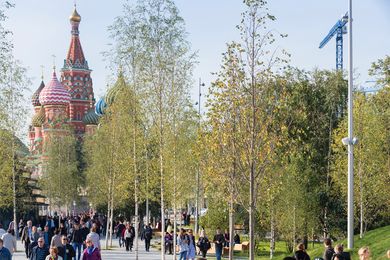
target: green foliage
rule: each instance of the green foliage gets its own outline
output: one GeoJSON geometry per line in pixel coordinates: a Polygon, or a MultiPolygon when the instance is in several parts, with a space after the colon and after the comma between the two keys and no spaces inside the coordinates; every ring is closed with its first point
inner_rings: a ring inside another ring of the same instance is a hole
{"type": "Polygon", "coordinates": [[[39,182],[46,196],[50,201],[50,203],[59,207],[66,206],[70,208],[71,205],[74,200],[78,200],[78,196],[81,191],[80,188],[80,176],[77,169],[76,146],[76,139],[68,132],[61,133],[64,135],[56,135],[56,133],[46,133],[51,135],[44,149],[46,158],[43,163],[45,173],[39,182]]]}
{"type": "Polygon", "coordinates": [[[369,71],[369,75],[377,77],[377,81],[380,85],[385,86],[389,86],[390,84],[390,56],[386,55],[383,59],[380,59],[376,62],[372,63],[372,65],[369,71]]]}

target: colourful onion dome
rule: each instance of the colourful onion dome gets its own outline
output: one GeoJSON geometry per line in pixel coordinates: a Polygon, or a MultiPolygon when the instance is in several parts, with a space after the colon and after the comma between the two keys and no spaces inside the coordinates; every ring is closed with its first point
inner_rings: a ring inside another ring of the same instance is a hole
{"type": "Polygon", "coordinates": [[[126,84],[123,74],[123,73],[120,72],[117,80],[113,87],[109,89],[106,96],[105,101],[108,104],[106,105],[111,105],[115,100],[116,96],[121,92],[121,90],[127,87],[126,84]]]}
{"type": "Polygon", "coordinates": [[[97,115],[93,109],[92,109],[87,112],[87,113],[83,118],[83,123],[86,125],[98,125],[99,120],[99,116],[97,115]]]}
{"type": "Polygon", "coordinates": [[[78,13],[76,9],[76,7],[75,7],[73,12],[70,17],[69,16],[70,21],[75,22],[79,22],[81,21],[81,17],[78,13]]]}
{"type": "Polygon", "coordinates": [[[44,82],[43,81],[42,79],[40,86],[39,87],[32,96],[31,101],[32,101],[32,105],[35,107],[37,106],[41,106],[40,102],[39,101],[39,95],[42,90],[45,86],[44,82]]]}
{"type": "Polygon", "coordinates": [[[40,93],[39,98],[39,102],[43,105],[66,105],[70,103],[71,97],[69,93],[57,79],[55,71],[54,70],[52,78],[48,85],[44,87],[40,93]]]}
{"type": "Polygon", "coordinates": [[[45,112],[42,106],[39,111],[33,116],[32,121],[32,126],[37,127],[41,127],[45,121],[45,112]]]}
{"type": "Polygon", "coordinates": [[[104,112],[107,107],[107,105],[104,100],[104,98],[102,98],[96,103],[95,108],[95,113],[99,116],[100,116],[104,115],[104,112]]]}

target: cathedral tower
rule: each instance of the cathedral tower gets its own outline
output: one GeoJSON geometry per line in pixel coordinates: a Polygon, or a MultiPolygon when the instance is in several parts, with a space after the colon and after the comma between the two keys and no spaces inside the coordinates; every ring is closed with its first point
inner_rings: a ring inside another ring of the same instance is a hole
{"type": "Polygon", "coordinates": [[[82,120],[90,108],[94,103],[94,97],[92,80],[90,76],[91,71],[88,66],[88,62],[85,58],[80,41],[79,34],[79,25],[81,20],[81,16],[78,13],[75,7],[73,12],[69,19],[70,19],[71,29],[71,40],[70,45],[61,73],[61,81],[64,87],[69,91],[71,98],[68,114],[69,118],[69,123],[72,124],[77,135],[82,136],[85,132],[85,125],[82,120]]]}

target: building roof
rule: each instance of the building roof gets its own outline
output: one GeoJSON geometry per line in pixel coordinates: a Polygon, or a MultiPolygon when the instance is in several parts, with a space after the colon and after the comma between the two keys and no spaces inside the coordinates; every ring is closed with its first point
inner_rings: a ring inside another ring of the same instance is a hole
{"type": "Polygon", "coordinates": [[[64,88],[62,84],[58,81],[55,71],[53,71],[52,78],[48,85],[43,88],[39,96],[39,100],[42,105],[66,105],[70,103],[71,97],[67,89],[64,88]]]}

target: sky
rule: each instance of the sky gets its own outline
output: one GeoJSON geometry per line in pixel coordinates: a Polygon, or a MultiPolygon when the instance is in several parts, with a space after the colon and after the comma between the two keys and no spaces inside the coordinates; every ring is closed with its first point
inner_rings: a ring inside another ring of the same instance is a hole
{"type": "MultiPolygon", "coordinates": [[[[74,0],[14,0],[15,7],[7,12],[8,18],[6,27],[13,31],[14,54],[28,69],[28,75],[32,81],[30,97],[39,86],[41,73],[41,65],[44,65],[44,78],[46,82],[50,79],[53,63],[52,55],[56,56],[57,67],[61,67],[70,43],[70,29],[69,16],[73,10],[74,0]]],[[[291,65],[308,70],[315,68],[324,69],[335,69],[335,38],[322,49],[317,48],[319,44],[339,18],[348,11],[348,0],[269,0],[268,7],[278,20],[269,27],[281,33],[288,34],[288,37],[277,42],[275,47],[286,49],[291,55],[291,65]]],[[[190,93],[195,102],[198,96],[199,77],[205,85],[201,92],[205,92],[214,78],[210,73],[219,71],[222,54],[226,49],[226,43],[239,39],[239,34],[235,26],[240,22],[240,16],[244,6],[241,0],[175,0],[181,15],[185,19],[188,38],[194,51],[198,51],[198,62],[194,72],[193,88],[190,93]]],[[[371,63],[390,54],[390,0],[353,0],[353,36],[354,66],[357,77],[356,85],[365,85],[367,80],[371,80],[367,73],[371,63]]],[[[84,53],[91,69],[94,86],[95,98],[102,97],[109,82],[109,77],[113,73],[106,68],[107,64],[101,52],[108,50],[111,42],[107,29],[113,22],[116,17],[122,15],[123,0],[77,0],[77,9],[82,18],[80,26],[80,37],[84,53]]],[[[347,68],[347,37],[344,35],[344,68],[347,68]]],[[[136,0],[129,0],[131,4],[136,0]]],[[[204,105],[204,98],[200,104],[204,105]]]]}

